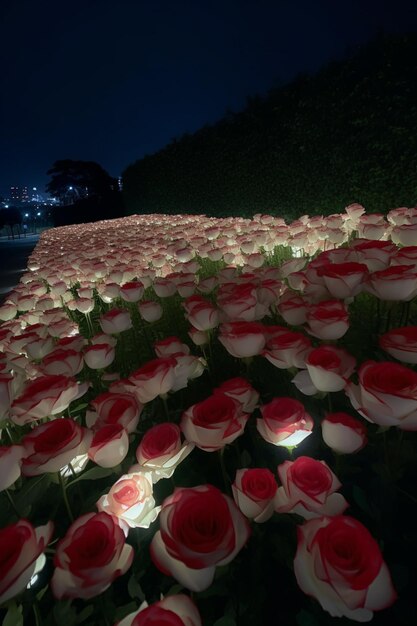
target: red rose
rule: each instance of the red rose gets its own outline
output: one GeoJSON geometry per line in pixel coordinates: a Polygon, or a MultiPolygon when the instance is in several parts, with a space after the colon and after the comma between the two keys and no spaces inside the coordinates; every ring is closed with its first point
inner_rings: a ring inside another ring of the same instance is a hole
{"type": "Polygon", "coordinates": [[[132,328],[132,324],[129,312],[125,309],[121,309],[113,308],[102,316],[99,321],[103,332],[110,335],[119,333],[132,328]]]}
{"type": "Polygon", "coordinates": [[[65,536],[58,544],[54,559],[55,569],[51,582],[52,591],[56,599],[69,598],[77,598],[88,599],[99,595],[109,587],[114,579],[125,573],[131,565],[134,555],[133,547],[125,544],[125,536],[123,531],[112,517],[104,512],[96,513],[88,513],[78,518],[70,527],[65,536]]]}
{"type": "Polygon", "coordinates": [[[191,599],[183,594],[178,595],[171,595],[149,606],[145,601],[138,610],[126,616],[122,621],[118,622],[117,626],[202,626],[202,622],[197,608],[191,599]]]}
{"type": "Polygon", "coordinates": [[[187,318],[194,328],[200,331],[206,331],[217,327],[219,323],[219,315],[217,309],[207,300],[200,296],[192,296],[185,301],[184,306],[187,318]]]}
{"type": "Polygon", "coordinates": [[[277,306],[278,311],[287,324],[294,326],[297,326],[305,323],[307,311],[307,302],[300,296],[291,291],[286,291],[281,297],[277,306]]]}
{"type": "Polygon", "coordinates": [[[323,277],[325,285],[331,296],[335,298],[344,299],[356,296],[363,288],[364,282],[368,274],[368,267],[364,264],[353,262],[346,262],[342,263],[328,263],[318,268],[318,275],[323,277]]]}
{"type": "Polygon", "coordinates": [[[41,366],[40,366],[43,373],[47,375],[57,374],[72,377],[70,376],[75,376],[83,369],[83,357],[80,352],[72,349],[58,348],[43,358],[41,366]]]}
{"type": "Polygon", "coordinates": [[[128,434],[121,424],[116,423],[105,425],[95,431],[88,452],[88,457],[99,466],[107,468],[114,467],[121,463],[127,455],[129,448],[129,439],[128,434]]]}
{"type": "Polygon", "coordinates": [[[317,599],[323,609],[333,617],[346,617],[352,620],[362,622],[371,621],[374,611],[383,609],[391,605],[396,600],[396,593],[393,587],[388,569],[382,557],[378,544],[368,531],[359,521],[347,516],[339,516],[331,518],[323,518],[311,520],[298,527],[298,545],[294,563],[294,569],[298,584],[303,592],[317,599]]]}
{"type": "Polygon", "coordinates": [[[342,485],[324,461],[319,461],[309,457],[302,456],[293,461],[286,461],[278,467],[278,473],[282,486],[278,489],[275,500],[275,510],[280,513],[295,513],[307,519],[315,518],[324,515],[332,516],[341,514],[347,508],[348,504],[343,496],[336,492],[342,485]]]}
{"type": "Polygon", "coordinates": [[[21,395],[14,400],[11,409],[11,417],[14,422],[19,425],[23,425],[33,420],[40,419],[53,415],[57,415],[66,409],[72,401],[87,391],[87,385],[78,385],[75,378],[58,375],[51,375],[49,376],[41,376],[27,383],[21,395]]]}
{"type": "Polygon", "coordinates": [[[307,314],[307,320],[308,324],[307,331],[314,336],[324,340],[333,340],[341,338],[347,331],[349,327],[349,318],[347,310],[342,302],[337,300],[329,300],[315,305],[311,305],[307,314]]]}
{"type": "Polygon", "coordinates": [[[314,349],[306,356],[305,365],[307,369],[298,373],[292,381],[303,394],[310,395],[314,395],[317,391],[326,392],[336,392],[342,390],[346,385],[356,365],[356,360],[348,352],[341,348],[323,345],[318,348],[314,349]]]}
{"type": "Polygon", "coordinates": [[[221,449],[241,435],[249,417],[249,413],[244,413],[241,404],[226,395],[219,393],[211,396],[205,400],[192,406],[183,413],[180,425],[182,431],[187,440],[195,444],[198,448],[210,452],[221,449]]]}
{"type": "Polygon", "coordinates": [[[87,412],[86,419],[88,427],[99,428],[108,424],[121,424],[129,434],[134,431],[138,423],[142,407],[137,401],[133,394],[106,392],[96,397],[91,403],[96,412],[87,412]]]}
{"type": "Polygon", "coordinates": [[[139,281],[128,282],[123,284],[120,288],[120,296],[124,301],[129,302],[138,302],[142,296],[144,291],[144,285],[139,281]]]}
{"type": "Polygon", "coordinates": [[[220,386],[213,391],[214,395],[219,394],[223,394],[237,401],[241,404],[243,412],[252,413],[258,402],[259,398],[259,394],[245,378],[237,377],[223,382],[220,386]]]}
{"type": "Polygon", "coordinates": [[[407,265],[396,265],[370,274],[366,288],[367,291],[382,300],[389,301],[409,301],[417,294],[417,272],[414,266],[407,265]]]}
{"type": "Polygon", "coordinates": [[[156,354],[159,358],[170,356],[176,354],[190,354],[190,349],[186,344],[182,343],[180,339],[174,336],[171,336],[158,341],[154,345],[154,347],[156,354]]]}
{"type": "Polygon", "coordinates": [[[312,433],[313,425],[313,420],[306,412],[302,403],[292,398],[282,397],[284,398],[276,398],[269,403],[261,407],[262,419],[257,419],[257,429],[264,440],[275,445],[288,447],[292,447],[297,445],[312,433]]]}
{"type": "Polygon", "coordinates": [[[222,324],[220,328],[219,340],[229,353],[236,358],[248,358],[260,354],[265,345],[265,330],[262,324],[255,322],[243,322],[239,321],[222,324]]]}
{"type": "Polygon", "coordinates": [[[209,587],[213,579],[217,565],[225,565],[232,561],[250,536],[250,528],[245,518],[231,499],[209,484],[197,487],[176,489],[173,494],[163,502],[160,514],[160,530],[155,535],[151,544],[151,557],[156,566],[163,572],[174,577],[184,586],[193,591],[201,591],[209,587]]]}
{"type": "Polygon", "coordinates": [[[151,401],[159,395],[163,395],[169,392],[173,387],[175,380],[175,372],[176,360],[172,357],[164,357],[149,361],[143,366],[137,370],[129,377],[129,381],[134,387],[136,396],[141,403],[146,403],[151,401]]]}
{"type": "Polygon", "coordinates": [[[43,568],[46,561],[43,551],[51,539],[53,528],[53,523],[49,521],[46,525],[35,528],[26,520],[21,520],[0,530],[0,604],[2,604],[25,590],[32,577],[43,568]]]}
{"type": "Polygon", "coordinates": [[[275,332],[267,342],[266,346],[262,353],[265,358],[276,367],[280,369],[299,368],[305,367],[305,359],[311,348],[311,343],[310,339],[301,333],[291,331],[283,328],[282,330],[275,332]]]}
{"type": "Polygon", "coordinates": [[[236,504],[244,515],[250,519],[254,519],[255,522],[261,523],[267,521],[272,515],[274,511],[274,500],[277,490],[277,484],[273,474],[270,470],[262,468],[255,468],[251,469],[237,469],[235,480],[232,486],[233,496],[236,504]]]}
{"type": "Polygon", "coordinates": [[[322,431],[322,436],[324,441],[331,449],[340,454],[348,454],[357,452],[365,446],[367,442],[367,433],[365,425],[357,419],[344,412],[328,413],[321,423],[322,431]]]}
{"type": "Polygon", "coordinates": [[[103,369],[107,367],[114,361],[115,355],[115,348],[107,343],[101,343],[97,344],[93,344],[84,349],[84,360],[88,367],[92,369],[103,369]]]}
{"type": "Polygon", "coordinates": [[[136,457],[139,465],[131,468],[131,471],[139,471],[141,470],[152,473],[153,482],[155,483],[162,478],[170,478],[179,464],[193,449],[195,445],[188,442],[182,443],[180,428],[175,424],[169,422],[165,422],[154,426],[145,433],[136,451],[136,457]]]}
{"type": "Polygon", "coordinates": [[[379,346],[394,358],[405,363],[417,364],[417,326],[408,326],[394,329],[393,329],[383,335],[379,339],[379,346]]]}
{"type": "Polygon", "coordinates": [[[69,418],[60,418],[36,426],[32,431],[23,438],[24,456],[22,463],[22,473],[27,476],[33,476],[53,472],[57,472],[70,463],[76,457],[87,452],[91,441],[92,435],[88,430],[80,426],[73,420],[69,418]]]}
{"type": "Polygon", "coordinates": [[[350,384],[346,387],[346,392],[354,408],[369,421],[384,426],[396,426],[405,430],[417,430],[417,373],[402,365],[392,362],[381,362],[367,361],[360,368],[358,373],[359,379],[359,385],[350,384]]]}

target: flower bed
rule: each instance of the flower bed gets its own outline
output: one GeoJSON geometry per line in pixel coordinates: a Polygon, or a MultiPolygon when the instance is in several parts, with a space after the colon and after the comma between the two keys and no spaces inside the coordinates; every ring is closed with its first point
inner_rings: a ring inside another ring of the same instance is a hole
{"type": "Polygon", "coordinates": [[[304,216],[288,226],[282,219],[258,215],[253,219],[150,215],[54,229],[43,233],[20,283],[0,309],[0,503],[0,605],[4,610],[4,625],[33,624],[207,625],[292,624],[314,626],[371,621],[380,624],[414,624],[412,586],[417,540],[416,521],[417,339],[417,210],[400,208],[383,215],[367,215],[361,205],[351,205],[342,213],[323,218],[304,216]]]}

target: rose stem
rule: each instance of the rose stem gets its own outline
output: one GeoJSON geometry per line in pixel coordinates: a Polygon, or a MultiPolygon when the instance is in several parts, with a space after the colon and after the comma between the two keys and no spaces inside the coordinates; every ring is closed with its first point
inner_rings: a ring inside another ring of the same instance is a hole
{"type": "Polygon", "coordinates": [[[61,472],[58,472],[59,481],[60,483],[64,501],[69,517],[72,523],[74,521],[74,517],[70,507],[67,495],[66,488],[61,472]]]}

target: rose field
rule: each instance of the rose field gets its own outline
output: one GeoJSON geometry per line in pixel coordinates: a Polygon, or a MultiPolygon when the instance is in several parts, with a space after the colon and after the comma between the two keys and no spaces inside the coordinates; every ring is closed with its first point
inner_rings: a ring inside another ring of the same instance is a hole
{"type": "Polygon", "coordinates": [[[396,626],[416,626],[417,493],[417,209],[397,208],[386,214],[367,214],[361,205],[354,204],[331,216],[303,216],[290,224],[272,215],[255,215],[253,219],[208,217],[199,215],[144,215],[51,229],[42,234],[20,283],[0,307],[0,617],[4,626],[36,625],[179,626],[322,626],[363,622],[396,626]]]}

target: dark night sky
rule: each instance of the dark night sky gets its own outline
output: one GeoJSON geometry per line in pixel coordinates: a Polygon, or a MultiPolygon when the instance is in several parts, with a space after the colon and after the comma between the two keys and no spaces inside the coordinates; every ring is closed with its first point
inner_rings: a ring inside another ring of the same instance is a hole
{"type": "Polygon", "coordinates": [[[330,60],[342,57],[347,47],[366,42],[379,30],[387,32],[417,31],[417,16],[411,12],[412,1],[354,0],[193,0],[0,0],[1,31],[0,38],[1,89],[0,108],[0,192],[5,193],[12,184],[45,186],[47,170],[56,159],[68,158],[97,161],[115,177],[131,162],[162,147],[174,137],[221,118],[227,109],[238,110],[244,107],[246,95],[266,92],[270,87],[287,82],[301,72],[314,72],[330,60]]]}

